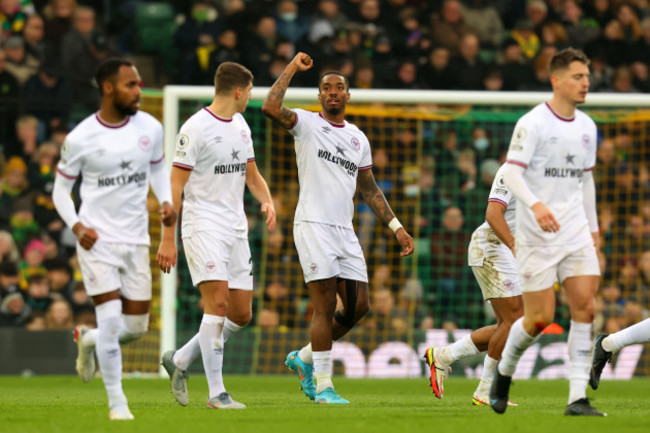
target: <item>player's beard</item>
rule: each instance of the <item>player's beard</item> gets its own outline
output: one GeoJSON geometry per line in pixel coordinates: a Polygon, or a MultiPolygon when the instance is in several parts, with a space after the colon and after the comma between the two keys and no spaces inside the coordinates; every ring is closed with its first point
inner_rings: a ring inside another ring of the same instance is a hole
{"type": "Polygon", "coordinates": [[[136,114],[138,110],[133,104],[127,105],[116,101],[114,104],[114,108],[123,116],[132,115],[136,114]]]}

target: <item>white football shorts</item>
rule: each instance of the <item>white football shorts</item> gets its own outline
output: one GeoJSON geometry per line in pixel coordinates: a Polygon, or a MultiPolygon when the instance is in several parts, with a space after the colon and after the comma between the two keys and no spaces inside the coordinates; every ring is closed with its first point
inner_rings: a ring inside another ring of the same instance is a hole
{"type": "Polygon", "coordinates": [[[523,292],[532,292],[544,290],[550,288],[557,282],[563,282],[566,278],[578,276],[600,276],[600,268],[597,254],[594,244],[591,242],[585,246],[576,250],[568,245],[534,246],[530,245],[516,247],[519,279],[523,292]]]}
{"type": "Polygon", "coordinates": [[[305,280],[307,282],[335,277],[368,283],[367,269],[361,246],[354,230],[332,225],[300,221],[302,222],[294,222],[294,241],[297,249],[305,280]]]}
{"type": "Polygon", "coordinates": [[[468,249],[468,262],[479,284],[484,300],[520,296],[522,293],[517,272],[516,261],[511,251],[496,235],[490,228],[479,228],[473,232],[468,249]]]}
{"type": "Polygon", "coordinates": [[[152,297],[152,283],[149,245],[114,243],[104,242],[99,238],[90,250],[86,250],[77,243],[77,255],[81,270],[85,288],[89,296],[94,296],[118,290],[121,296],[127,299],[137,301],[149,301],[152,297]]]}
{"type": "Polygon", "coordinates": [[[186,257],[193,285],[197,286],[204,281],[227,281],[230,289],[253,290],[252,259],[248,239],[232,236],[228,236],[212,231],[194,231],[190,236],[182,238],[186,257]]]}

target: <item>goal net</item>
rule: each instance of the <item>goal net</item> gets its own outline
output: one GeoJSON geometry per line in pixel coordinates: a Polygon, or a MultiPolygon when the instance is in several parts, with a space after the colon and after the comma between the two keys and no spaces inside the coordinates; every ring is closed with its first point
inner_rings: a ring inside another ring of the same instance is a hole
{"type": "MultiPolygon", "coordinates": [[[[400,259],[398,246],[391,231],[381,224],[359,196],[356,202],[355,227],[368,264],[372,312],[353,331],[334,347],[335,372],[352,377],[410,377],[428,374],[419,358],[426,346],[447,344],[474,329],[495,322],[490,306],[485,304],[466,260],[470,233],[483,222],[494,169],[504,160],[515,122],[532,106],[551,97],[541,93],[403,91],[352,89],[347,119],[366,133],[372,146],[375,177],[397,216],[415,239],[416,251],[412,257],[400,259]]],[[[649,161],[650,103],[645,95],[591,94],[583,109],[595,119],[599,130],[598,164],[595,171],[601,232],[601,258],[605,269],[597,302],[596,330],[607,332],[614,331],[648,316],[650,305],[650,205],[647,195],[650,182],[649,161]]],[[[298,195],[297,171],[292,137],[261,114],[261,102],[269,89],[253,88],[253,98],[245,114],[253,134],[257,165],[269,184],[276,204],[278,228],[268,235],[257,203],[247,192],[245,205],[251,228],[249,237],[254,266],[254,288],[253,322],[229,341],[223,371],[244,374],[286,373],[285,354],[308,343],[312,309],[293,242],[292,221],[298,195]]],[[[156,372],[161,351],[179,347],[197,333],[203,310],[198,289],[192,286],[180,241],[176,273],[160,277],[162,291],[155,289],[150,338],[125,352],[125,366],[131,370],[156,372]]],[[[570,318],[563,289],[558,285],[554,333],[545,335],[524,357],[517,373],[521,377],[567,377],[566,333],[570,318]]],[[[174,155],[174,138],[182,122],[213,99],[213,87],[167,86],[163,98],[153,93],[143,98],[143,109],[164,120],[167,163],[174,155]]],[[[650,375],[650,358],[639,345],[620,352],[614,368],[607,367],[604,378],[650,375]]],[[[285,104],[317,111],[317,89],[288,89],[285,104]]],[[[467,361],[455,374],[473,377],[480,374],[481,356],[467,361]]],[[[158,244],[157,221],[152,221],[152,260],[158,244]]],[[[202,369],[200,359],[191,368],[202,369]]],[[[154,276],[160,274],[153,260],[154,276]]]]}

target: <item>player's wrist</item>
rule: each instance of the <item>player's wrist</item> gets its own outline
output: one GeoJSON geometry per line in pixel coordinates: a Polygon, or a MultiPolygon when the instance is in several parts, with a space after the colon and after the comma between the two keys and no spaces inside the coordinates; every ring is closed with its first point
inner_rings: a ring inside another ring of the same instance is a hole
{"type": "Polygon", "coordinates": [[[396,233],[398,229],[403,227],[399,220],[395,217],[389,222],[388,227],[395,233],[396,233]]]}

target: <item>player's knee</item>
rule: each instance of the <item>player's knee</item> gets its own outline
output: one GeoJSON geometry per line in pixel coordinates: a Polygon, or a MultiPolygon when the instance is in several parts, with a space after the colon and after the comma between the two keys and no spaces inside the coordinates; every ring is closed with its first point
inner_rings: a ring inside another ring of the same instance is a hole
{"type": "Polygon", "coordinates": [[[148,328],[149,314],[143,314],[139,315],[123,315],[123,329],[119,337],[120,344],[127,344],[143,337],[146,335],[148,328]]]}
{"type": "Polygon", "coordinates": [[[237,325],[241,327],[245,326],[251,321],[252,317],[252,313],[250,310],[246,312],[240,312],[231,316],[229,313],[228,318],[228,319],[237,325]]]}
{"type": "Polygon", "coordinates": [[[365,303],[361,303],[357,304],[355,315],[355,322],[359,321],[370,311],[370,307],[368,302],[363,302],[365,303]]]}
{"type": "Polygon", "coordinates": [[[346,328],[352,328],[356,323],[354,314],[353,310],[340,310],[335,312],[334,319],[342,326],[346,328]]]}

